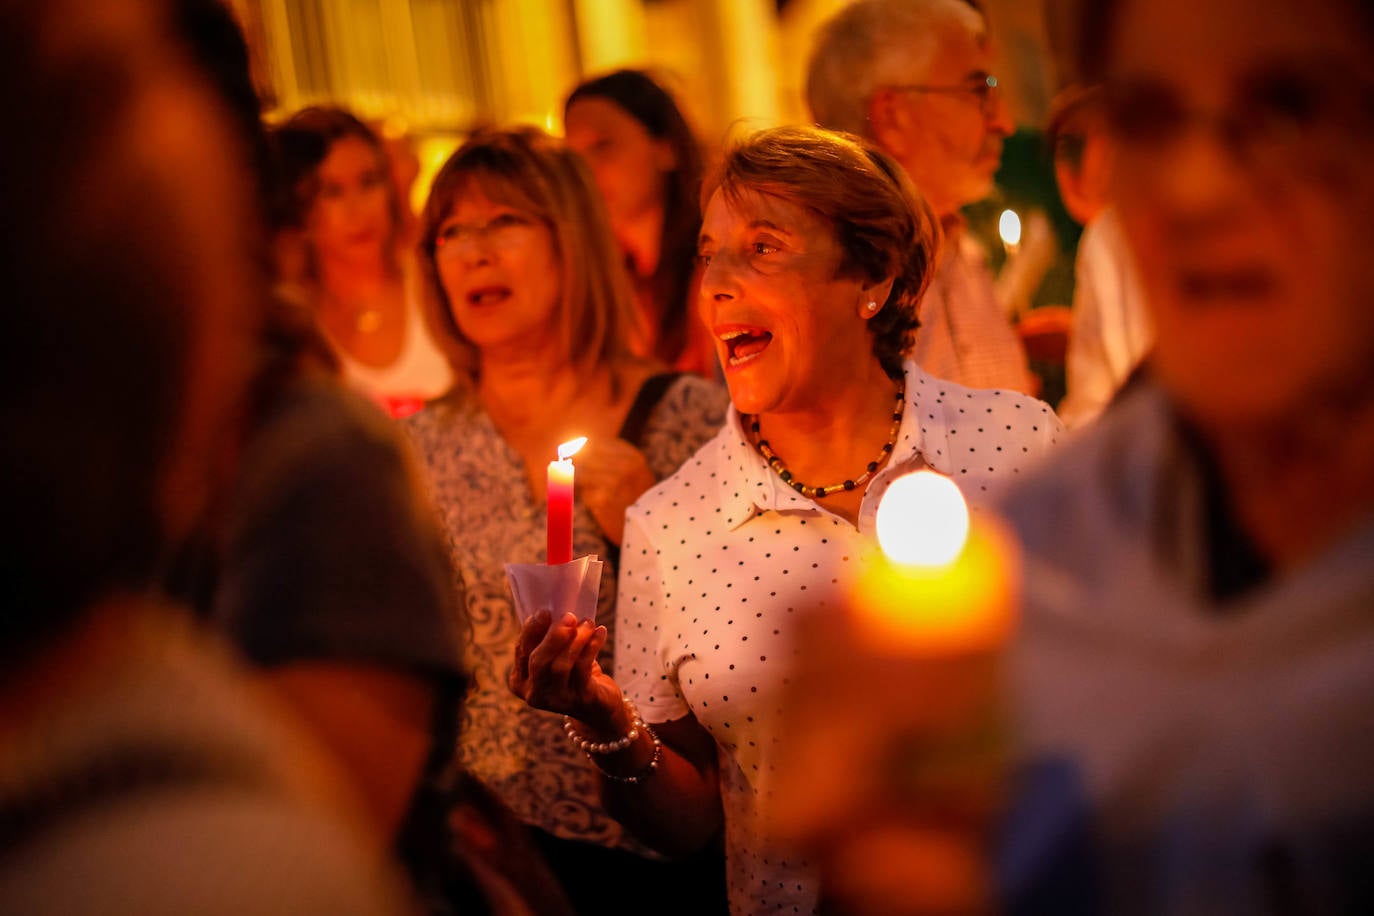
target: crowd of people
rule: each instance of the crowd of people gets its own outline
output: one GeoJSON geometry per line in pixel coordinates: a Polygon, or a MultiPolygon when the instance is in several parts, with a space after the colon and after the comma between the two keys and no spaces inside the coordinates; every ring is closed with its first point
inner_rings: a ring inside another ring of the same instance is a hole
{"type": "Polygon", "coordinates": [[[264,125],[241,32],[222,0],[0,1],[0,110],[25,133],[0,149],[3,274],[18,316],[0,359],[5,581],[0,699],[0,909],[11,913],[316,912],[481,914],[1362,913],[1374,902],[1374,268],[1360,249],[1374,197],[1374,15],[1358,0],[1117,0],[1080,4],[1074,70],[1049,126],[1064,199],[1085,224],[1067,431],[1036,385],[960,209],[987,196],[1012,124],[991,64],[994,25],[971,0],[854,0],[818,30],[805,81],[813,123],[764,128],[708,154],[670,92],[646,70],[616,70],[570,89],[563,136],[515,124],[474,129],[445,161],[415,217],[376,129],[342,108],[312,107],[264,125]],[[883,496],[916,471],[953,480],[981,526],[1005,526],[1015,624],[970,652],[865,642],[855,584],[886,566],[876,546],[883,496]],[[603,561],[596,598],[521,603],[507,570],[545,563],[550,459],[578,436],[572,553],[603,561]]]}

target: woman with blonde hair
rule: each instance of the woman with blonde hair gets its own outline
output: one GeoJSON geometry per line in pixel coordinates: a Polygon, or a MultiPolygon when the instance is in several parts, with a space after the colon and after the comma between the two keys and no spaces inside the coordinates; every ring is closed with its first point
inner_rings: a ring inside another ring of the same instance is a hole
{"type": "MultiPolygon", "coordinates": [[[[477,682],[466,703],[461,752],[463,762],[531,827],[578,911],[628,911],[633,888],[655,881],[682,899],[685,912],[710,912],[699,894],[710,883],[653,859],[601,808],[593,765],[565,739],[561,717],[527,707],[504,688],[520,626],[507,591],[504,563],[545,561],[545,470],[561,442],[585,435],[590,442],[578,456],[574,554],[599,554],[610,566],[603,578],[596,619],[611,631],[616,623],[615,569],[626,507],[709,439],[723,421],[727,398],[722,388],[697,377],[673,374],[630,353],[633,297],[603,204],[583,161],[560,142],[533,128],[478,131],[454,153],[437,175],[421,220],[420,261],[429,286],[432,320],[460,381],[452,393],[407,421],[445,526],[470,629],[467,664],[477,682]]],[[[614,670],[609,646],[597,661],[607,670],[614,670]]]]}

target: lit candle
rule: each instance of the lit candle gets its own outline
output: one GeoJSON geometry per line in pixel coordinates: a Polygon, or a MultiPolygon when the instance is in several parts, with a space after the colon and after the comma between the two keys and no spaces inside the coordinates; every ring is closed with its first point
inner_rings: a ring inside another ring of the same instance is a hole
{"type": "Polygon", "coordinates": [[[774,836],[800,851],[829,882],[836,910],[885,912],[993,912],[994,869],[986,850],[1004,802],[1008,732],[1002,689],[1002,656],[1014,617],[1017,551],[999,524],[984,515],[971,516],[955,483],[925,470],[894,481],[880,502],[876,522],[880,548],[868,555],[846,593],[842,616],[817,611],[799,619],[794,675],[782,698],[776,768],[770,768],[766,823],[774,836]]]}
{"type": "Polygon", "coordinates": [[[1000,214],[998,226],[1000,236],[1006,249],[1008,258],[1014,257],[1017,252],[1022,235],[1022,226],[1020,217],[1014,210],[1006,209],[1000,214]]]}
{"type": "Polygon", "coordinates": [[[971,519],[965,501],[954,481],[929,471],[921,471],[893,481],[878,508],[876,522],[880,551],[856,583],[850,604],[860,637],[892,652],[938,653],[995,649],[1003,643],[1014,620],[1016,559],[1015,543],[993,520],[983,517],[971,519]]]}
{"type": "Polygon", "coordinates": [[[551,566],[572,561],[573,529],[573,507],[575,471],[571,458],[587,441],[584,436],[558,445],[558,459],[548,464],[547,481],[547,532],[546,563],[551,566]]]}

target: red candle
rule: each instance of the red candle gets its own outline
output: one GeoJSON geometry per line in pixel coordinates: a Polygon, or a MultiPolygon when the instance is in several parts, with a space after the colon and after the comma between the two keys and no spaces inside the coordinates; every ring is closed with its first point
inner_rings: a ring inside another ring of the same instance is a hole
{"type": "Polygon", "coordinates": [[[558,448],[558,460],[549,463],[547,475],[547,534],[546,563],[551,566],[572,561],[573,526],[574,468],[571,458],[586,442],[586,438],[582,437],[562,444],[558,448]]]}

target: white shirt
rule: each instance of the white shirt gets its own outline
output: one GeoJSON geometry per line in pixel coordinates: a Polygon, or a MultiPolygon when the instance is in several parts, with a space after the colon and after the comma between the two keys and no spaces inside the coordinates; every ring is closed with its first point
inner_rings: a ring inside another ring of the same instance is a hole
{"type": "Polygon", "coordinates": [[[846,584],[873,545],[876,506],[892,480],[926,465],[954,479],[973,503],[985,500],[992,487],[1034,465],[1062,429],[1048,405],[1008,390],[971,390],[932,377],[910,362],[905,365],[906,403],[893,457],[868,485],[856,528],[782,482],[748,441],[733,407],[722,431],[674,474],[647,493],[627,511],[618,607],[617,680],[650,722],[664,722],[691,714],[717,739],[726,825],[727,873],[732,914],[815,912],[816,890],[807,863],[765,843],[759,817],[768,797],[782,694],[796,616],[822,611],[844,599],[846,584]]]}
{"type": "Polygon", "coordinates": [[[406,416],[418,409],[424,401],[436,398],[449,390],[454,382],[453,371],[446,357],[432,338],[421,305],[421,282],[417,268],[403,271],[405,280],[405,326],[402,346],[395,361],[386,366],[378,367],[362,363],[347,354],[342,347],[335,346],[345,380],[350,386],[378,404],[392,416],[406,416]]]}
{"type": "Polygon", "coordinates": [[[959,231],[942,252],[929,286],[920,301],[918,315],[920,323],[909,356],[931,375],[973,388],[1004,388],[1028,393],[1034,389],[1025,349],[996,298],[996,292],[981,249],[965,232],[959,231]]]}
{"type": "Polygon", "coordinates": [[[1114,211],[1107,210],[1084,229],[1077,254],[1073,325],[1066,356],[1067,394],[1059,410],[1067,426],[1076,429],[1098,416],[1148,350],[1153,340],[1153,330],[1133,261],[1114,211]]]}

